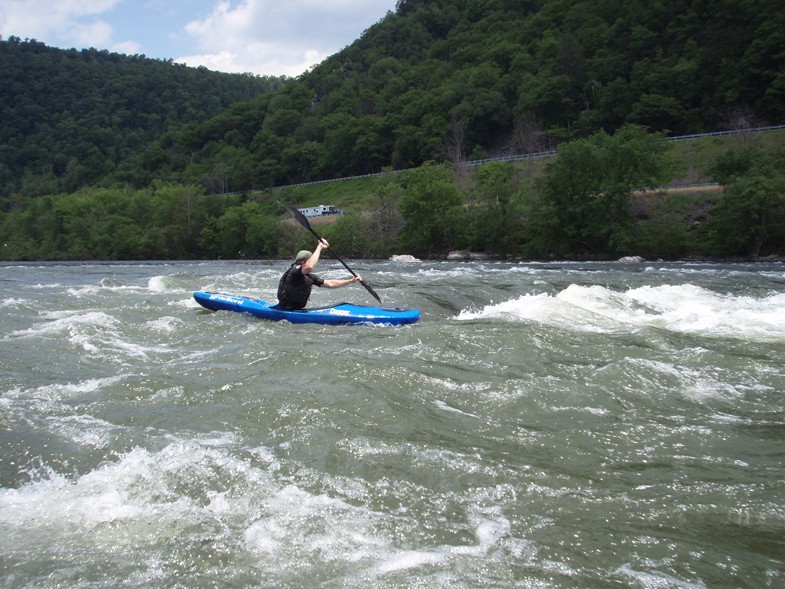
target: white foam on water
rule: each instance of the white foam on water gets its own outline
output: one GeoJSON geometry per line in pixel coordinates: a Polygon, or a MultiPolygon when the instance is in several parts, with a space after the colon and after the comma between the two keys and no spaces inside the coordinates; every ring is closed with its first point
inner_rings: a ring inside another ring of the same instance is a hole
{"type": "Polygon", "coordinates": [[[761,298],[718,293],[693,285],[641,287],[622,292],[614,291],[601,286],[582,286],[573,284],[555,295],[543,294],[527,295],[501,303],[489,305],[479,310],[462,310],[456,320],[499,319],[547,323],[596,333],[613,333],[648,327],[655,327],[683,333],[691,333],[712,337],[730,337],[779,341],[785,339],[785,294],[774,294],[761,298]]]}
{"type": "Polygon", "coordinates": [[[672,330],[711,336],[718,336],[780,339],[785,338],[785,294],[775,294],[760,298],[717,293],[697,286],[684,285],[678,286],[644,287],[632,290],[628,294],[633,303],[647,307],[657,320],[672,330]]]}
{"type": "Polygon", "coordinates": [[[727,373],[718,369],[697,368],[673,362],[642,358],[625,358],[622,366],[615,364],[604,367],[597,372],[597,376],[609,369],[617,371],[616,376],[610,377],[619,388],[634,396],[641,394],[650,397],[654,394],[666,394],[677,392],[695,403],[702,404],[709,402],[733,403],[742,398],[745,392],[743,388],[728,381],[727,373]]]}
{"type": "Polygon", "coordinates": [[[0,526],[13,542],[10,554],[19,551],[29,556],[53,550],[63,553],[87,551],[154,551],[168,543],[208,537],[230,546],[241,542],[260,568],[276,575],[318,562],[342,566],[353,563],[378,575],[439,563],[455,554],[483,554],[509,530],[509,525],[486,519],[476,523],[477,544],[467,547],[441,546],[431,551],[396,547],[388,515],[272,477],[277,461],[268,450],[258,448],[252,453],[264,459],[260,465],[232,455],[231,447],[237,443],[230,434],[221,433],[201,440],[175,441],[158,452],[138,448],[73,480],[50,471],[42,471],[40,478],[17,489],[0,489],[0,526]]]}
{"type": "Polygon", "coordinates": [[[83,315],[86,311],[82,311],[70,309],[58,309],[54,310],[42,310],[38,312],[38,318],[49,321],[65,320],[83,315]]]}
{"type": "Polygon", "coordinates": [[[466,416],[475,418],[480,419],[480,416],[472,413],[465,412],[449,405],[445,401],[437,400],[433,401],[434,405],[438,408],[444,411],[451,412],[466,416]]]}
{"type": "Polygon", "coordinates": [[[208,292],[229,292],[234,294],[250,296],[263,296],[267,293],[275,293],[277,288],[279,278],[288,267],[287,263],[282,263],[281,267],[268,269],[260,268],[258,273],[250,273],[244,271],[223,275],[216,279],[208,280],[200,285],[197,290],[208,292]]]}
{"type": "Polygon", "coordinates": [[[10,337],[38,337],[56,335],[75,332],[84,327],[101,328],[114,328],[118,323],[118,321],[106,313],[99,311],[89,311],[85,313],[66,312],[52,314],[53,318],[52,320],[24,330],[17,331],[12,333],[10,337]]]}
{"type": "Polygon", "coordinates": [[[17,546],[35,546],[42,551],[75,545],[90,546],[100,551],[107,547],[155,545],[163,539],[180,537],[187,530],[221,518],[245,517],[254,510],[248,501],[261,501],[272,486],[266,473],[242,460],[230,456],[218,441],[203,443],[178,441],[156,452],[138,448],[73,480],[51,471],[46,478],[32,482],[15,489],[0,488],[0,527],[13,537],[17,546]]]}
{"type": "Polygon", "coordinates": [[[84,285],[77,287],[71,287],[67,288],[65,292],[69,297],[76,298],[83,298],[83,297],[96,295],[100,291],[101,287],[98,285],[84,285]]]}
{"type": "Polygon", "coordinates": [[[405,550],[388,556],[375,568],[373,572],[378,575],[382,575],[390,573],[419,567],[425,565],[436,565],[443,561],[446,557],[444,553],[421,551],[405,550]]]}
{"type": "Polygon", "coordinates": [[[113,441],[115,431],[122,429],[103,420],[84,415],[61,417],[56,420],[50,420],[50,427],[53,432],[66,439],[82,447],[105,448],[113,441]]]}
{"type": "Polygon", "coordinates": [[[26,302],[24,299],[12,297],[10,298],[6,298],[0,301],[0,308],[12,308],[24,306],[26,302]]]}
{"type": "Polygon", "coordinates": [[[187,298],[175,301],[169,303],[170,306],[183,308],[188,309],[204,308],[198,304],[192,295],[187,298]]]}
{"type": "Polygon", "coordinates": [[[477,545],[461,546],[452,546],[444,547],[446,551],[456,554],[482,556],[486,555],[492,548],[498,545],[511,534],[511,524],[509,520],[503,516],[501,508],[494,508],[485,513],[474,514],[470,514],[470,520],[474,525],[474,533],[477,540],[477,545]]]}
{"type": "Polygon", "coordinates": [[[77,446],[84,448],[105,448],[123,435],[127,431],[126,427],[114,424],[88,414],[80,413],[85,402],[100,398],[107,389],[115,386],[127,378],[127,374],[112,377],[92,379],[75,383],[52,384],[26,389],[16,388],[6,391],[0,399],[0,404],[7,418],[16,423],[23,423],[39,432],[46,432],[77,446]]]}
{"type": "Polygon", "coordinates": [[[41,386],[25,390],[15,389],[5,394],[10,398],[32,398],[50,401],[61,401],[92,394],[97,392],[107,387],[115,385],[125,379],[126,375],[118,375],[110,377],[90,379],[75,383],[59,383],[41,386]]]}
{"type": "Polygon", "coordinates": [[[269,494],[264,503],[261,516],[246,529],[243,535],[246,548],[254,553],[267,556],[275,566],[296,566],[304,560],[334,562],[356,562],[371,558],[388,547],[388,540],[378,533],[379,516],[366,508],[355,506],[325,494],[313,494],[294,485],[288,485],[269,494]]]}
{"type": "Polygon", "coordinates": [[[432,267],[420,269],[417,274],[424,277],[432,277],[437,278],[441,281],[445,281],[450,278],[464,278],[481,277],[482,273],[478,267],[466,265],[468,266],[461,266],[445,269],[432,267]]]}
{"type": "Polygon", "coordinates": [[[72,286],[66,289],[66,293],[71,297],[80,298],[95,296],[100,296],[104,293],[108,292],[113,293],[136,293],[145,290],[141,287],[136,285],[115,283],[112,279],[102,279],[98,284],[86,284],[78,286],[72,286]]]}
{"type": "Polygon", "coordinates": [[[389,261],[400,263],[419,263],[423,261],[414,256],[407,254],[402,255],[392,255],[389,261]]]}
{"type": "Polygon", "coordinates": [[[49,478],[27,484],[17,489],[0,489],[0,522],[20,536],[37,531],[55,530],[63,538],[78,536],[90,530],[93,523],[125,520],[140,516],[144,509],[143,503],[131,501],[127,481],[137,475],[142,480],[149,471],[149,465],[144,465],[146,457],[143,450],[135,450],[124,458],[119,465],[106,466],[81,477],[74,482],[56,473],[51,473],[49,478]]]}
{"type": "Polygon", "coordinates": [[[425,566],[445,566],[450,562],[467,558],[488,559],[491,552],[502,548],[522,559],[530,559],[536,554],[536,550],[527,541],[511,536],[511,522],[501,514],[501,508],[492,508],[483,510],[470,508],[469,521],[473,528],[473,534],[476,540],[475,544],[457,546],[446,544],[436,546],[429,550],[414,550],[408,549],[388,550],[377,555],[378,563],[369,570],[370,575],[380,576],[425,566]]]}
{"type": "MultiPolygon", "coordinates": [[[[168,345],[153,345],[132,340],[134,336],[124,333],[127,329],[122,321],[103,311],[74,312],[70,311],[53,311],[42,315],[47,320],[32,327],[11,333],[9,337],[22,338],[65,338],[73,345],[92,355],[108,357],[121,357],[143,359],[172,352],[168,345]]],[[[145,332],[156,331],[170,334],[176,327],[174,318],[162,318],[156,323],[148,324],[152,329],[145,332]]]]}
{"type": "Polygon", "coordinates": [[[700,580],[693,582],[681,580],[671,575],[658,571],[648,572],[636,570],[629,566],[625,565],[614,571],[616,575],[623,577],[641,587],[645,589],[707,589],[707,586],[700,580]]]}
{"type": "Polygon", "coordinates": [[[498,274],[502,275],[512,273],[531,275],[536,275],[542,272],[540,268],[529,265],[515,265],[511,266],[506,264],[496,266],[492,264],[473,264],[461,264],[454,266],[450,266],[443,268],[438,264],[434,264],[426,268],[419,269],[418,274],[426,276],[445,277],[476,277],[481,278],[489,274],[498,274]]]}
{"type": "Polygon", "coordinates": [[[160,333],[168,334],[176,332],[182,328],[184,323],[180,318],[168,317],[161,317],[154,320],[146,321],[145,326],[151,330],[160,333]]]}
{"type": "Polygon", "coordinates": [[[147,287],[149,291],[159,293],[163,293],[172,290],[166,285],[169,281],[168,276],[154,276],[149,279],[147,287]]]}

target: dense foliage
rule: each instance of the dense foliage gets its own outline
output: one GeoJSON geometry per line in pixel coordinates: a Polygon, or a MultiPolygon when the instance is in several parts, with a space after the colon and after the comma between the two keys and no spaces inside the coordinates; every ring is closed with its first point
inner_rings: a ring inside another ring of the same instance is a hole
{"type": "Polygon", "coordinates": [[[753,146],[748,146],[729,151],[716,159],[713,166],[714,175],[725,187],[722,200],[714,212],[716,219],[712,227],[715,248],[722,253],[735,253],[746,250],[753,256],[758,256],[763,247],[781,249],[785,243],[785,172],[782,160],[753,146]]]}
{"type": "Polygon", "coordinates": [[[635,187],[659,184],[669,178],[663,135],[784,122],[785,106],[785,13],[774,0],[644,2],[619,0],[400,0],[396,8],[355,42],[295,80],[228,75],[104,51],[63,51],[15,38],[0,42],[0,103],[4,119],[0,131],[0,245],[3,259],[121,259],[288,256],[295,247],[313,245],[299,228],[282,224],[277,200],[300,205],[307,197],[273,188],[291,183],[390,170],[408,171],[382,176],[357,209],[323,229],[334,247],[349,256],[385,256],[395,252],[437,256],[458,249],[526,257],[760,255],[785,252],[783,154],[754,148],[726,153],[715,162],[712,173],[727,189],[683,208],[667,198],[636,194],[635,187]],[[557,146],[559,156],[538,174],[499,161],[470,169],[465,160],[509,152],[532,153],[557,146]]]}
{"type": "Polygon", "coordinates": [[[661,185],[668,177],[663,156],[668,144],[656,136],[646,134],[642,127],[623,127],[613,137],[602,131],[588,138],[563,144],[558,148],[559,157],[550,164],[546,172],[542,194],[547,214],[541,212],[543,233],[549,244],[548,250],[561,253],[572,252],[595,252],[618,253],[628,252],[632,244],[632,223],[631,196],[635,187],[661,185]]]}
{"type": "MultiPolygon", "coordinates": [[[[672,208],[661,214],[655,206],[641,207],[639,186],[661,179],[668,169],[667,143],[638,126],[625,126],[612,135],[604,131],[563,144],[540,178],[531,179],[522,168],[499,162],[487,163],[471,173],[433,164],[376,179],[364,211],[351,213],[320,229],[335,249],[347,255],[368,257],[407,253],[423,256],[444,255],[451,250],[479,251],[501,257],[557,258],[612,257],[635,254],[660,257],[705,256],[753,256],[785,253],[785,155],[778,152],[765,153],[753,145],[733,149],[716,158],[712,169],[725,188],[706,209],[706,198],[698,203],[709,212],[698,220],[690,210],[674,215],[672,208]]],[[[0,230],[1,258],[15,260],[50,259],[148,259],[289,257],[293,251],[314,245],[312,236],[288,218],[278,201],[291,202],[292,193],[286,191],[254,196],[206,196],[192,185],[153,185],[145,189],[92,188],[71,194],[41,197],[4,215],[0,230]]]]}
{"type": "Polygon", "coordinates": [[[273,91],[286,81],[280,78],[225,74],[139,56],[128,56],[92,49],[78,51],[51,48],[39,42],[12,37],[0,42],[0,108],[3,117],[0,127],[0,195],[18,194],[37,195],[75,191],[112,175],[118,164],[143,151],[165,133],[218,116],[233,104],[273,91]]]}
{"type": "Polygon", "coordinates": [[[280,85],[281,80],[220,74],[136,56],[126,57],[104,51],[62,51],[13,38],[0,44],[0,97],[4,122],[0,139],[0,194],[41,194],[75,190],[88,184],[147,186],[153,179],[201,184],[208,193],[235,192],[297,182],[414,167],[427,161],[454,162],[502,152],[536,152],[568,138],[586,137],[600,130],[611,133],[625,124],[643,125],[653,132],[680,134],[785,121],[785,12],[776,0],[739,0],[652,2],[615,0],[399,0],[396,11],[368,29],[361,38],[268,97],[251,101],[225,112],[230,105],[280,85]],[[136,155],[156,137],[162,138],[142,155],[136,155]]]}
{"type": "Polygon", "coordinates": [[[205,180],[207,189],[237,191],[312,180],[415,167],[427,161],[454,162],[505,152],[538,152],[568,138],[586,137],[601,129],[611,133],[625,124],[641,125],[653,132],[681,134],[785,121],[785,11],[773,0],[646,2],[618,0],[400,0],[396,11],[366,31],[360,39],[244,113],[244,125],[225,117],[163,139],[148,162],[134,162],[124,178],[142,186],[153,176],[180,181],[205,180]]]}

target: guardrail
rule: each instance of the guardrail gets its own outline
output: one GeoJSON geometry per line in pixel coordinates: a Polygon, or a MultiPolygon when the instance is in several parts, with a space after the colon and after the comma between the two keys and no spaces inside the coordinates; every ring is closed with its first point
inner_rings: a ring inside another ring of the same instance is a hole
{"type": "Polygon", "coordinates": [[[700,182],[698,183],[680,183],[650,187],[636,187],[632,189],[635,191],[664,190],[684,188],[689,188],[712,187],[720,186],[720,183],[716,182],[700,182]]]}
{"type": "Polygon", "coordinates": [[[785,129],[785,125],[775,125],[773,126],[769,126],[743,129],[739,129],[698,134],[693,134],[670,137],[666,138],[667,141],[676,141],[707,137],[715,136],[732,135],[757,132],[763,132],[775,130],[781,130],[785,129]]]}
{"type": "MultiPolygon", "coordinates": [[[[666,137],[665,141],[679,141],[716,136],[737,135],[748,133],[756,133],[777,130],[785,130],[785,124],[769,126],[694,134],[666,137]]],[[[557,150],[550,150],[540,152],[502,156],[473,160],[468,160],[462,163],[468,166],[475,166],[493,162],[516,161],[551,157],[557,154],[557,150]]],[[[291,188],[357,179],[380,177],[384,175],[401,173],[408,170],[393,170],[393,171],[374,173],[337,178],[282,185],[273,187],[275,189],[291,188]]],[[[251,191],[222,193],[216,196],[228,196],[252,193],[265,192],[270,189],[251,189],[251,191]]],[[[699,184],[675,185],[660,188],[695,187],[711,185],[715,183],[697,183],[699,184]]]]}

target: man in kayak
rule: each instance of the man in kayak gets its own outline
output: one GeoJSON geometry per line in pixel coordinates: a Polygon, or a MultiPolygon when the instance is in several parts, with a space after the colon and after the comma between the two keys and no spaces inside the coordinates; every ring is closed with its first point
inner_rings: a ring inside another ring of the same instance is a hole
{"type": "Polygon", "coordinates": [[[278,303],[274,308],[285,310],[292,310],[303,309],[308,302],[313,285],[329,288],[338,288],[362,281],[362,278],[358,275],[345,279],[324,279],[312,273],[318,263],[322,250],[329,247],[329,243],[324,238],[320,239],[314,252],[302,250],[297,254],[294,262],[281,278],[278,287],[278,303]]]}

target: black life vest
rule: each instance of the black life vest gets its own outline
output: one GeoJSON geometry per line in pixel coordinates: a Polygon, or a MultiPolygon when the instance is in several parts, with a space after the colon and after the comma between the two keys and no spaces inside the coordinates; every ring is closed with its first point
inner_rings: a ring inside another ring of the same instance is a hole
{"type": "Polygon", "coordinates": [[[292,265],[282,276],[279,282],[277,294],[278,301],[277,308],[284,309],[302,309],[307,305],[313,285],[322,286],[323,280],[319,277],[312,274],[303,275],[298,265],[292,265]]]}

